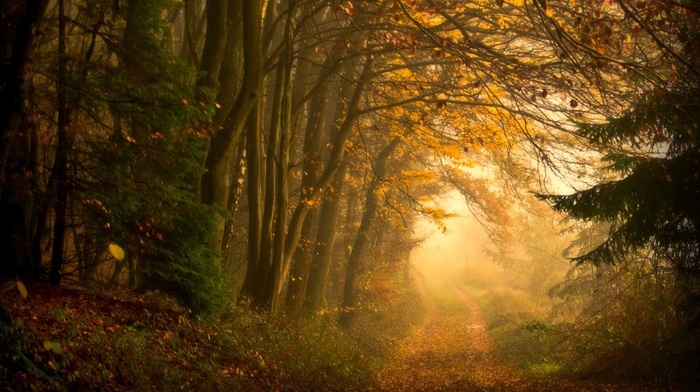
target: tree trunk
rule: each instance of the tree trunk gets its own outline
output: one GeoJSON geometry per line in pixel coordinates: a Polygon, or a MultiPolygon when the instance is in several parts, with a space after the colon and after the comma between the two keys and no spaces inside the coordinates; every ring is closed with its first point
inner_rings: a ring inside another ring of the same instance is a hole
{"type": "Polygon", "coordinates": [[[290,143],[292,130],[291,125],[291,77],[293,57],[292,12],[288,9],[288,18],[282,43],[283,48],[278,62],[271,113],[270,131],[266,164],[266,172],[265,202],[263,215],[262,246],[260,263],[269,268],[264,294],[254,303],[257,307],[275,312],[279,309],[278,302],[278,297],[282,288],[281,273],[288,209],[288,172],[290,143]]]}
{"type": "Polygon", "coordinates": [[[401,140],[395,137],[391,142],[380,151],[374,169],[375,176],[366,191],[366,196],[365,207],[361,223],[354,241],[351,252],[346,265],[346,272],[344,288],[342,309],[339,321],[342,327],[348,327],[352,321],[357,303],[357,297],[356,280],[362,254],[362,252],[369,239],[371,225],[379,205],[378,197],[376,192],[386,175],[387,169],[387,162],[393,152],[399,144],[401,140]]]}
{"type": "Polygon", "coordinates": [[[364,69],[354,89],[352,97],[348,103],[346,116],[334,140],[332,147],[328,164],[314,185],[313,190],[302,196],[301,200],[295,208],[288,227],[285,244],[284,274],[288,276],[292,253],[300,240],[302,223],[313,204],[318,202],[328,188],[336,173],[345,160],[345,146],[359,114],[357,110],[367,81],[372,69],[373,60],[367,58],[364,69]]]}
{"type": "Polygon", "coordinates": [[[26,198],[30,191],[23,182],[27,160],[32,158],[23,153],[25,149],[19,144],[20,138],[29,139],[29,132],[23,132],[26,122],[26,112],[28,85],[32,64],[32,55],[35,48],[36,31],[49,0],[8,0],[0,2],[0,87],[0,162],[0,252],[3,256],[3,261],[0,267],[0,275],[36,274],[40,260],[33,258],[36,252],[32,252],[33,233],[33,222],[31,200],[26,198]],[[12,154],[17,158],[11,168],[8,163],[12,154]]]}
{"type": "Polygon", "coordinates": [[[325,195],[320,212],[319,222],[308,281],[308,292],[304,306],[308,312],[315,312],[325,306],[325,298],[333,251],[336,235],[336,227],[339,214],[339,209],[347,163],[344,163],[336,173],[330,186],[325,195]]]}
{"type": "MultiPolygon", "coordinates": [[[[241,37],[244,57],[243,82],[235,101],[222,126],[215,129],[210,142],[205,164],[206,171],[201,180],[201,203],[218,207],[223,211],[226,207],[230,190],[229,175],[233,151],[246,125],[248,116],[260,94],[262,83],[262,77],[263,59],[261,41],[262,19],[262,0],[246,0],[242,5],[243,33],[241,37]]],[[[216,225],[217,229],[210,241],[210,249],[221,250],[225,220],[222,215],[216,225]]],[[[209,40],[209,32],[206,39],[209,40]]]]}
{"type": "Polygon", "coordinates": [[[55,285],[60,284],[66,231],[66,217],[68,197],[68,159],[71,147],[68,131],[68,112],[66,92],[66,21],[64,0],[58,0],[58,58],[57,103],[58,107],[57,136],[57,143],[52,175],[50,181],[55,192],[55,220],[53,234],[53,244],[50,270],[49,275],[50,282],[55,285]]]}
{"type": "Polygon", "coordinates": [[[206,6],[202,7],[202,2],[198,0],[185,0],[184,24],[183,41],[179,55],[187,64],[193,65],[199,69],[201,65],[197,56],[198,50],[205,33],[206,21],[208,15],[206,6]]]}
{"type": "Polygon", "coordinates": [[[262,102],[258,102],[252,111],[247,123],[247,146],[246,151],[247,169],[247,194],[249,215],[248,226],[248,240],[247,269],[243,284],[239,295],[242,300],[253,300],[260,295],[260,289],[266,280],[265,271],[260,262],[262,238],[262,210],[261,199],[263,195],[263,180],[262,175],[263,163],[260,119],[262,102]]]}
{"type": "MultiPolygon", "coordinates": [[[[308,120],[304,139],[302,172],[301,195],[311,192],[317,179],[321,161],[321,137],[326,126],[326,110],[328,99],[327,95],[329,83],[325,80],[315,94],[308,109],[308,120]]],[[[294,250],[293,262],[291,269],[286,301],[288,314],[297,315],[301,312],[307,288],[308,279],[311,267],[312,251],[314,247],[312,243],[312,233],[317,209],[315,207],[303,222],[301,233],[301,245],[294,250]]]]}
{"type": "Polygon", "coordinates": [[[228,36],[227,31],[229,0],[207,0],[206,14],[207,22],[206,34],[199,68],[202,73],[197,84],[211,89],[212,99],[218,90],[218,83],[219,73],[224,56],[228,36]]]}

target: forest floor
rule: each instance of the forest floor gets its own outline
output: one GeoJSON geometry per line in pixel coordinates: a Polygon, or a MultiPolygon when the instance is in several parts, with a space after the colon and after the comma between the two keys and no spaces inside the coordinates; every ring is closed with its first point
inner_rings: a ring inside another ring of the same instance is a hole
{"type": "Polygon", "coordinates": [[[379,375],[380,389],[384,391],[614,391],[657,391],[661,390],[638,385],[622,384],[606,384],[588,380],[544,379],[528,379],[519,377],[513,367],[500,361],[494,347],[494,343],[488,332],[486,321],[475,299],[456,283],[452,275],[431,273],[429,277],[423,274],[416,277],[418,289],[424,299],[427,310],[424,322],[400,343],[379,375]]]}
{"type": "MultiPolygon", "coordinates": [[[[423,301],[421,313],[424,317],[416,320],[413,329],[402,332],[397,345],[386,346],[390,356],[384,365],[370,361],[345,332],[337,329],[329,318],[300,326],[281,319],[269,318],[235,306],[215,322],[198,321],[189,317],[189,311],[160,294],[138,295],[128,292],[102,292],[75,287],[55,287],[37,283],[26,285],[30,297],[22,300],[18,293],[7,292],[0,294],[0,301],[6,309],[0,320],[0,391],[40,390],[45,391],[165,391],[178,390],[209,391],[506,391],[660,391],[631,384],[606,384],[585,380],[519,378],[515,367],[500,360],[477,301],[449,270],[439,274],[416,276],[416,287],[423,301]]],[[[371,324],[361,337],[377,346],[377,331],[389,331],[379,322],[371,324]]],[[[419,306],[411,302],[406,307],[409,312],[419,306]]]]}

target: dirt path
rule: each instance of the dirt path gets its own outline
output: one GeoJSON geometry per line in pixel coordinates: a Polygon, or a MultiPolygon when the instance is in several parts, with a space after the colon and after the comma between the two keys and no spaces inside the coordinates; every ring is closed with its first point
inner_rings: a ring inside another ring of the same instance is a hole
{"type": "Polygon", "coordinates": [[[473,299],[461,291],[454,291],[454,298],[436,298],[422,278],[418,283],[427,308],[427,313],[423,324],[419,327],[399,345],[390,362],[381,372],[380,377],[382,390],[391,391],[441,391],[498,390],[499,385],[512,383],[515,379],[510,369],[498,363],[493,352],[493,343],[486,329],[486,325],[480,310],[473,299]]]}
{"type": "Polygon", "coordinates": [[[636,386],[600,384],[586,381],[554,380],[524,380],[517,377],[512,369],[499,361],[494,351],[494,345],[488,333],[482,313],[475,300],[446,276],[432,278],[419,277],[419,288],[426,304],[427,312],[424,322],[402,341],[379,376],[381,390],[386,391],[636,391],[645,390],[636,386]]]}

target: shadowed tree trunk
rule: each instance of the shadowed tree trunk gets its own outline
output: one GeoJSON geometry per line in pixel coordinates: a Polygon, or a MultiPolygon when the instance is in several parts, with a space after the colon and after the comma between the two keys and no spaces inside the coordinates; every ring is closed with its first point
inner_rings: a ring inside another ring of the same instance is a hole
{"type": "Polygon", "coordinates": [[[31,144],[31,131],[27,130],[26,113],[28,86],[38,25],[48,3],[48,0],[5,0],[0,3],[0,89],[0,250],[3,260],[0,266],[0,275],[37,274],[40,261],[32,251],[32,245],[34,226],[32,199],[26,197],[32,193],[27,187],[28,183],[24,177],[31,166],[32,155],[31,150],[20,148],[31,144]]]}
{"type": "Polygon", "coordinates": [[[51,179],[51,185],[55,194],[55,216],[53,244],[49,277],[51,283],[57,286],[60,282],[66,231],[66,217],[68,197],[68,161],[71,145],[68,127],[68,106],[66,94],[66,76],[67,71],[66,62],[66,20],[64,0],[58,0],[58,53],[57,106],[58,111],[57,130],[57,141],[55,159],[51,179]]]}
{"type": "MultiPolygon", "coordinates": [[[[231,38],[237,38],[240,42],[229,42],[228,49],[217,46],[220,53],[211,54],[212,58],[219,55],[226,60],[226,66],[211,65],[212,72],[218,72],[219,68],[227,71],[221,75],[221,80],[229,84],[237,84],[235,73],[236,64],[243,64],[243,81],[235,100],[226,114],[230,98],[224,90],[236,87],[231,85],[221,86],[222,92],[220,96],[226,99],[225,108],[221,103],[215,118],[213,134],[211,138],[205,164],[206,171],[201,180],[201,202],[205,204],[215,206],[225,211],[228,202],[230,189],[230,172],[233,153],[247,122],[247,118],[260,94],[262,83],[263,58],[262,49],[262,0],[248,0],[242,3],[241,13],[232,5],[231,12],[222,11],[230,15],[232,26],[242,23],[242,35],[230,34],[231,38]],[[238,44],[242,46],[244,62],[240,62],[237,49],[238,44]]],[[[217,229],[210,242],[210,247],[218,251],[221,250],[225,220],[222,215],[216,225],[217,229]]],[[[218,39],[216,35],[211,36],[208,29],[206,41],[218,39]]],[[[208,78],[205,85],[210,86],[213,82],[208,78]]],[[[207,12],[216,12],[209,8],[207,12]]],[[[203,55],[202,69],[205,63],[203,55]]]]}

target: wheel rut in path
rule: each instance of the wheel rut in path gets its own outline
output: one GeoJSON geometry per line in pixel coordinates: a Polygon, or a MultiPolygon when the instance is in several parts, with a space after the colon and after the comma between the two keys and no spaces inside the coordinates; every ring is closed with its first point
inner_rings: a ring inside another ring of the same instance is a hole
{"type": "Polygon", "coordinates": [[[448,298],[437,299],[423,276],[419,276],[417,284],[426,307],[426,314],[423,323],[399,344],[391,359],[380,374],[381,389],[388,391],[441,391],[498,390],[501,384],[510,384],[516,380],[511,370],[498,362],[494,355],[493,342],[488,334],[482,314],[474,299],[451,284],[452,295],[448,298]]]}

